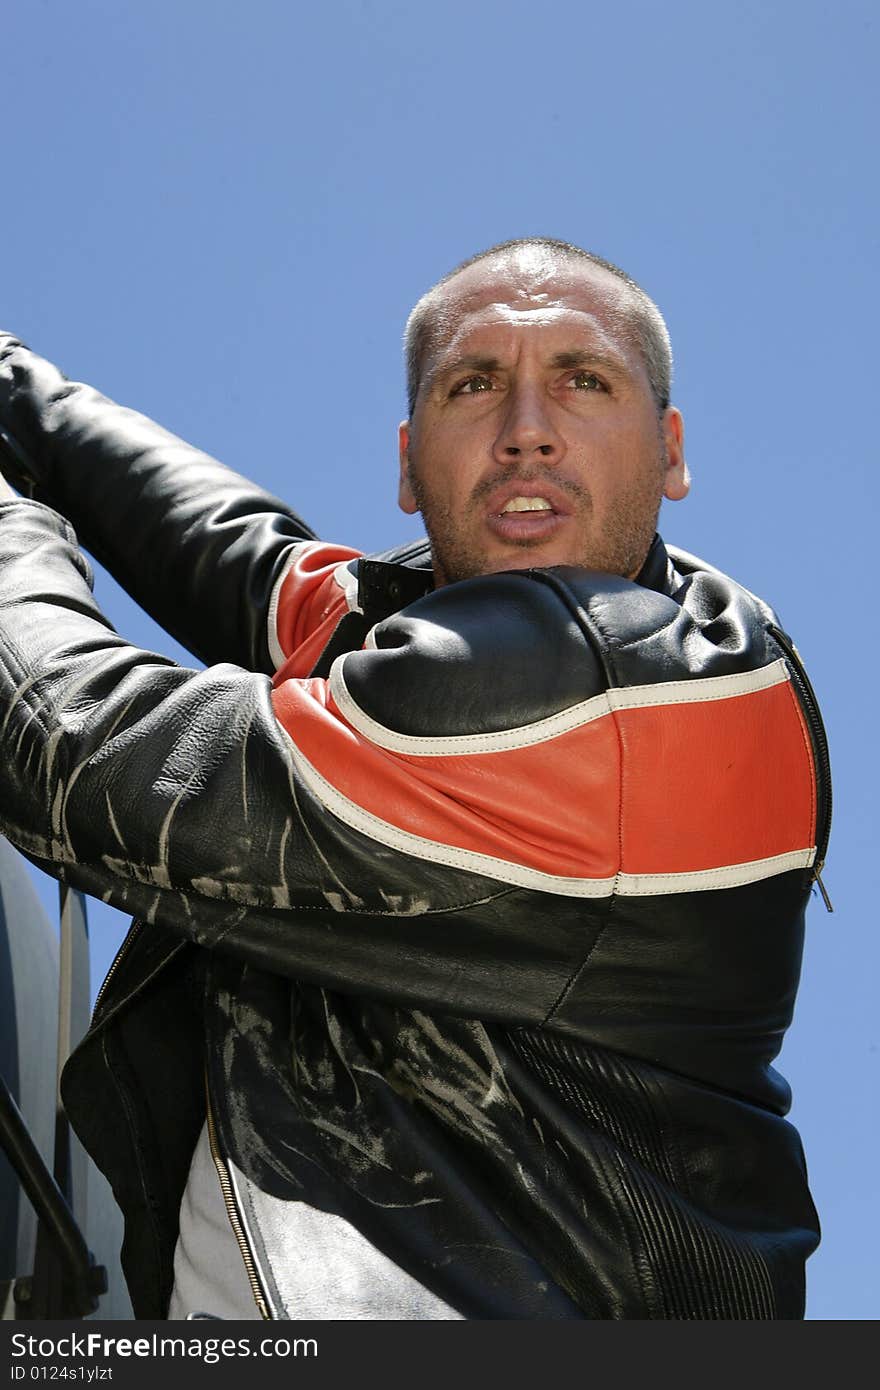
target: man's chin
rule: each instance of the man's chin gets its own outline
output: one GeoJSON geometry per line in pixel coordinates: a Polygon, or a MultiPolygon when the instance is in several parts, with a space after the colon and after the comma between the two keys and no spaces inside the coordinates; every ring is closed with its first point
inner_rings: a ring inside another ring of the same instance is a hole
{"type": "Polygon", "coordinates": [[[453,559],[444,564],[435,557],[435,587],[484,576],[533,569],[572,567],[632,579],[640,572],[644,560],[635,565],[630,557],[624,561],[601,555],[596,556],[576,555],[543,551],[539,546],[524,544],[502,555],[489,555],[479,559],[453,559]]]}
{"type": "Polygon", "coordinates": [[[438,563],[435,557],[435,587],[465,580],[497,574],[540,568],[567,565],[577,565],[579,561],[537,554],[537,547],[523,546],[517,548],[516,552],[498,556],[488,556],[482,559],[458,562],[438,563]]]}
{"type": "Polygon", "coordinates": [[[535,568],[571,567],[602,568],[586,558],[582,547],[567,546],[555,540],[525,539],[508,543],[500,552],[487,554],[483,573],[496,573],[535,568]]]}
{"type": "Polygon", "coordinates": [[[438,586],[489,575],[539,567],[561,562],[537,558],[534,553],[536,547],[524,545],[502,555],[486,555],[478,557],[443,557],[434,552],[435,585],[438,586]]]}
{"type": "Polygon", "coordinates": [[[537,568],[575,567],[632,579],[640,571],[654,534],[653,527],[642,550],[640,537],[618,538],[624,543],[591,545],[589,536],[524,537],[499,544],[494,537],[472,537],[473,545],[464,544],[462,535],[455,536],[452,544],[443,544],[442,537],[431,536],[436,587],[480,576],[537,568]]]}

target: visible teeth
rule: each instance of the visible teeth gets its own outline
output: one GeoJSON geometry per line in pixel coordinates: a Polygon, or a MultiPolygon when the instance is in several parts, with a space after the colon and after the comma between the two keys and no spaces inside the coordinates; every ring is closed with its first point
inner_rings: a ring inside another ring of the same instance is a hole
{"type": "Polygon", "coordinates": [[[545,499],[541,497],[527,497],[520,496],[512,498],[504,507],[501,513],[552,510],[551,504],[545,499]]]}

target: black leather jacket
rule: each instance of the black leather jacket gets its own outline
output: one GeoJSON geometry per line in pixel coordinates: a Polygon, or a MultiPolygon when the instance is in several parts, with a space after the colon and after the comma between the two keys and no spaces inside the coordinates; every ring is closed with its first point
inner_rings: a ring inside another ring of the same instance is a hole
{"type": "Polygon", "coordinates": [[[137,1317],[163,1317],[169,1296],[178,1207],[208,1093],[213,1146],[257,1301],[266,1316],[290,1316],[258,1211],[261,1192],[340,1215],[422,1284],[469,1318],[800,1318],[804,1263],[819,1237],[785,1082],[771,1066],[793,1011],[809,888],[827,848],[831,788],[822,722],[796,655],[769,608],[725,576],[656,540],[637,583],[569,568],[488,576],[431,593],[426,549],[343,565],[338,608],[318,613],[323,655],[298,674],[295,636],[279,675],[265,616],[293,604],[290,632],[306,621],[283,586],[293,550],[314,538],[289,508],[142,418],[65,379],[13,339],[0,339],[0,420],[3,470],[35,500],[0,505],[1,829],[34,863],[136,916],[64,1079],[64,1099],[81,1139],[109,1178],[127,1219],[124,1261],[137,1317]],[[93,605],[87,564],[60,512],[135,598],[209,667],[191,672],[125,644],[93,605]]]}

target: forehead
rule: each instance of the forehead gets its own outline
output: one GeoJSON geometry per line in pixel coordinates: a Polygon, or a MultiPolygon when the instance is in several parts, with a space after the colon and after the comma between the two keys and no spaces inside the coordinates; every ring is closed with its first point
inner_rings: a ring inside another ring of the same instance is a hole
{"type": "Polygon", "coordinates": [[[575,258],[549,255],[540,248],[520,248],[515,252],[477,263],[460,272],[443,286],[429,352],[435,366],[467,345],[500,337],[509,338],[522,329],[557,329],[597,347],[616,347],[628,355],[632,347],[632,300],[627,286],[601,268],[575,258]]]}

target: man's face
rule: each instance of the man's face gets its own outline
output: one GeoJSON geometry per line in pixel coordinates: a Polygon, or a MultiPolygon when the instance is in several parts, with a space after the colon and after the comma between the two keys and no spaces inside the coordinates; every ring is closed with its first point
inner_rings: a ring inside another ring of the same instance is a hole
{"type": "Polygon", "coordinates": [[[651,543],[662,497],[681,498],[688,492],[681,415],[671,407],[659,417],[646,370],[627,318],[628,288],[608,273],[584,263],[521,251],[480,262],[457,275],[446,288],[446,312],[428,353],[412,420],[400,425],[400,507],[409,514],[420,510],[432,544],[438,585],[485,573],[537,566],[572,564],[631,577],[639,572],[651,543]]]}

